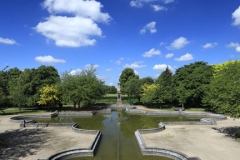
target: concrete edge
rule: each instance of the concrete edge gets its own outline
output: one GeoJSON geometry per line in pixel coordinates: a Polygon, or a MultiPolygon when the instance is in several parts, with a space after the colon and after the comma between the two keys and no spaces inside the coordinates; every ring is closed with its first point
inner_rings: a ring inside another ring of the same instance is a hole
{"type": "Polygon", "coordinates": [[[149,129],[143,130],[145,129],[135,131],[135,136],[138,142],[140,149],[142,153],[142,155],[150,156],[159,156],[171,158],[175,160],[201,160],[200,158],[196,157],[189,157],[183,153],[178,151],[173,150],[165,148],[155,147],[147,147],[141,135],[141,134],[148,133],[158,132],[163,130],[165,129],[165,125],[161,122],[160,124],[159,122],[159,128],[149,129]]]}

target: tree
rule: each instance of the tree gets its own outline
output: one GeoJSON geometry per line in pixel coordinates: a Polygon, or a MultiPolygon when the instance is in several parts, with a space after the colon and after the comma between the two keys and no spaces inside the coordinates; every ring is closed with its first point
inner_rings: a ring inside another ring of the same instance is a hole
{"type": "Polygon", "coordinates": [[[200,105],[203,97],[208,89],[211,78],[212,76],[213,78],[213,67],[209,65],[207,65],[207,62],[200,61],[200,62],[191,63],[190,65],[184,65],[184,67],[178,68],[175,73],[173,81],[173,84],[174,90],[177,90],[181,83],[183,85],[186,90],[186,96],[187,101],[190,101],[194,103],[198,106],[200,105]]]}
{"type": "Polygon", "coordinates": [[[210,87],[207,93],[203,99],[202,102],[203,100],[204,105],[208,105],[212,106],[214,110],[218,113],[225,114],[227,114],[231,116],[238,117],[240,116],[240,98],[239,100],[240,94],[240,69],[239,71],[240,63],[237,61],[233,62],[235,63],[231,62],[227,63],[227,65],[223,65],[220,72],[217,73],[214,78],[211,79],[210,87]]]}
{"type": "Polygon", "coordinates": [[[168,65],[166,69],[166,70],[161,73],[161,74],[155,82],[155,84],[157,84],[161,86],[160,89],[162,89],[158,91],[158,94],[161,94],[157,97],[159,97],[160,104],[160,106],[162,101],[166,102],[170,102],[170,103],[172,102],[174,98],[173,97],[173,91],[174,93],[172,83],[173,79],[173,75],[169,68],[168,69],[168,65]]]}
{"type": "Polygon", "coordinates": [[[7,94],[7,81],[6,72],[3,71],[9,67],[8,64],[4,69],[0,71],[0,109],[3,113],[5,112],[1,109],[2,107],[2,103],[4,97],[5,99],[5,95],[7,94]]]}
{"type": "Polygon", "coordinates": [[[182,108],[184,111],[184,102],[185,104],[188,97],[189,92],[187,92],[187,91],[182,83],[181,82],[176,90],[176,94],[178,101],[182,104],[182,108]]]}
{"type": "Polygon", "coordinates": [[[62,93],[59,90],[57,84],[49,86],[47,85],[40,90],[41,93],[43,93],[39,96],[41,97],[40,101],[36,102],[40,105],[48,105],[48,109],[49,111],[49,106],[53,106],[53,104],[55,104],[58,99],[59,101],[59,97],[60,97],[62,93]]]}
{"type": "Polygon", "coordinates": [[[116,94],[117,92],[117,88],[114,86],[110,86],[110,90],[109,93],[112,94],[116,94]]]}
{"type": "Polygon", "coordinates": [[[139,79],[139,76],[137,75],[135,75],[134,70],[130,68],[127,68],[123,70],[120,76],[119,83],[120,81],[121,90],[122,94],[126,94],[125,89],[125,83],[130,80],[133,79],[139,79]]]}
{"type": "Polygon", "coordinates": [[[214,74],[214,77],[218,75],[220,72],[221,74],[221,72],[224,68],[228,68],[229,63],[230,64],[234,64],[236,61],[236,63],[240,63],[240,60],[235,61],[231,60],[233,61],[229,60],[231,61],[227,61],[223,63],[217,65],[213,63],[211,66],[213,67],[214,71],[213,76],[214,74]]]}
{"type": "Polygon", "coordinates": [[[142,99],[144,103],[150,103],[152,107],[152,103],[153,101],[156,97],[156,91],[158,87],[158,86],[154,84],[150,85],[144,84],[142,87],[144,91],[143,92],[141,96],[142,96],[142,99]]]}
{"type": "MultiPolygon", "coordinates": [[[[10,93],[11,99],[14,105],[17,105],[19,108],[20,113],[21,111],[21,106],[26,104],[26,100],[27,98],[24,91],[23,85],[25,84],[25,80],[20,77],[19,77],[15,79],[16,81],[16,85],[12,86],[10,86],[10,93]]],[[[22,74],[24,74],[23,72],[22,74]]]]}

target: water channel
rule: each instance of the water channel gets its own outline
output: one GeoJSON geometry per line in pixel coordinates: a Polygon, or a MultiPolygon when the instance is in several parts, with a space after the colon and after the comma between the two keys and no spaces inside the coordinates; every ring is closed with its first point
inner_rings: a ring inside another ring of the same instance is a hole
{"type": "Polygon", "coordinates": [[[177,116],[172,117],[166,116],[167,117],[158,116],[156,117],[140,115],[131,115],[126,113],[125,110],[113,110],[111,114],[96,114],[92,116],[85,117],[79,116],[61,116],[55,117],[47,121],[37,120],[38,123],[75,123],[79,124],[79,128],[83,129],[94,130],[101,130],[102,135],[97,148],[96,148],[94,157],[84,157],[72,158],[68,160],[99,160],[103,159],[112,160],[114,159],[119,160],[172,160],[166,157],[152,156],[143,156],[141,152],[137,141],[134,134],[136,130],[141,129],[149,129],[158,127],[158,123],[162,122],[185,121],[200,121],[200,118],[188,118],[177,116]]]}

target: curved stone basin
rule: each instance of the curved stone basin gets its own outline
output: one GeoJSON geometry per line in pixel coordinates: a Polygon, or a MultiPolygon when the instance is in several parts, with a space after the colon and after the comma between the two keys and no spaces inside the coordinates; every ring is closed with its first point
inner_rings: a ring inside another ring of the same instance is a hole
{"type": "MultiPolygon", "coordinates": [[[[91,130],[95,130],[93,132],[99,133],[98,130],[102,133],[101,139],[99,139],[100,135],[97,134],[96,137],[100,140],[97,147],[95,144],[96,149],[94,153],[94,157],[82,157],[72,158],[72,160],[91,159],[117,159],[132,160],[136,159],[153,160],[157,159],[159,160],[182,159],[188,159],[187,156],[182,153],[178,155],[183,155],[183,158],[179,158],[173,157],[170,158],[162,157],[157,154],[144,154],[147,155],[158,155],[158,156],[143,156],[144,153],[141,147],[138,135],[151,131],[158,131],[162,128],[158,126],[160,122],[167,123],[187,123],[192,124],[197,123],[206,124],[213,123],[207,119],[199,120],[203,117],[212,117],[208,115],[199,116],[196,118],[192,114],[188,116],[185,113],[177,112],[168,116],[162,112],[159,114],[150,112],[150,113],[145,112],[144,115],[139,115],[130,114],[129,109],[126,113],[124,110],[118,111],[120,110],[106,114],[102,113],[93,115],[85,116],[87,115],[81,116],[78,114],[73,115],[63,114],[56,115],[58,112],[51,118],[42,117],[38,118],[34,118],[30,116],[26,117],[28,119],[34,119],[37,123],[31,125],[41,124],[51,126],[72,125],[74,131],[84,132],[91,132],[91,130]],[[117,119],[124,119],[127,121],[117,121],[117,119]],[[140,133],[136,134],[137,130],[140,133]]],[[[69,159],[70,157],[74,157],[74,153],[72,156],[68,156],[60,158],[62,156],[56,156],[54,155],[47,158],[48,159],[69,159]]],[[[10,121],[19,121],[25,117],[15,117],[10,121]]],[[[59,154],[64,156],[64,152],[59,154]]],[[[80,154],[76,154],[75,156],[80,156],[80,154]]],[[[82,156],[90,156],[86,154],[82,156]]],[[[136,114],[139,111],[135,110],[136,114]]],[[[26,127],[29,124],[25,123],[26,127]]],[[[69,151],[73,153],[75,152],[69,151]]]]}

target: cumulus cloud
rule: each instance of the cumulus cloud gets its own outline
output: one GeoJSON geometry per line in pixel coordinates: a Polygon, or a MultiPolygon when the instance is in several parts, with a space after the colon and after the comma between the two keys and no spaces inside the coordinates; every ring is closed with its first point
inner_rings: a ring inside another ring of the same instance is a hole
{"type": "Polygon", "coordinates": [[[135,61],[135,62],[129,65],[130,64],[126,64],[122,67],[127,68],[137,68],[146,67],[146,65],[139,65],[139,64],[144,62],[142,61],[135,61]]]}
{"type": "Polygon", "coordinates": [[[106,23],[112,19],[107,13],[102,13],[101,10],[102,6],[100,2],[95,1],[73,0],[45,0],[42,5],[48,10],[51,15],[50,17],[46,18],[46,21],[38,23],[38,24],[35,28],[36,31],[47,37],[47,41],[53,40],[57,46],[66,47],[78,47],[90,45],[94,45],[97,41],[94,39],[90,39],[89,36],[98,36],[102,37],[102,31],[95,22],[102,22],[106,23]],[[64,14],[66,13],[74,15],[70,17],[64,16],[57,16],[54,14],[64,14]]]}
{"type": "Polygon", "coordinates": [[[118,68],[118,70],[121,70],[121,68],[118,68]]]}
{"type": "Polygon", "coordinates": [[[164,0],[162,1],[166,4],[174,2],[174,0],[164,0]]]}
{"type": "Polygon", "coordinates": [[[167,43],[161,42],[160,45],[161,47],[161,45],[165,45],[167,43]]]}
{"type": "Polygon", "coordinates": [[[51,64],[58,63],[65,63],[66,61],[67,60],[57,59],[53,58],[52,56],[49,55],[47,56],[42,57],[42,56],[35,57],[35,61],[42,63],[47,63],[51,64]]]}
{"type": "MultiPolygon", "coordinates": [[[[87,64],[86,66],[85,64],[85,68],[86,70],[91,68],[91,64],[87,64]]],[[[93,68],[98,68],[100,66],[96,64],[97,65],[93,65],[93,68]]]]}
{"type": "Polygon", "coordinates": [[[217,45],[216,41],[215,43],[208,43],[203,46],[203,48],[207,49],[208,48],[212,48],[217,45]]]}
{"type": "Polygon", "coordinates": [[[235,10],[232,14],[232,18],[235,19],[233,23],[231,24],[235,26],[240,25],[240,5],[239,8],[235,10]]]}
{"type": "Polygon", "coordinates": [[[139,73],[139,71],[138,73],[135,69],[134,72],[137,76],[139,73]]]}
{"type": "Polygon", "coordinates": [[[179,58],[175,58],[174,60],[179,61],[186,61],[194,59],[193,58],[193,56],[191,54],[187,53],[188,54],[184,55],[179,58]]]}
{"type": "Polygon", "coordinates": [[[5,39],[1,37],[0,38],[0,43],[8,44],[13,45],[13,44],[17,44],[17,42],[15,40],[6,38],[5,39]]]}
{"type": "Polygon", "coordinates": [[[157,31],[155,28],[156,22],[153,21],[153,22],[148,23],[147,25],[143,27],[144,28],[140,30],[140,33],[143,34],[147,31],[145,30],[148,30],[152,33],[156,33],[157,31]]]}
{"type": "Polygon", "coordinates": [[[74,15],[76,16],[90,18],[98,22],[107,22],[112,19],[108,13],[103,13],[101,12],[101,8],[103,8],[103,5],[101,3],[94,0],[91,1],[87,0],[45,0],[43,3],[43,7],[47,9],[51,14],[65,13],[69,13],[74,15]]]}
{"type": "Polygon", "coordinates": [[[144,57],[152,57],[154,55],[161,55],[161,51],[159,50],[155,50],[155,48],[154,48],[149,51],[144,53],[143,56],[144,57]]]}
{"type": "Polygon", "coordinates": [[[173,68],[177,68],[177,66],[173,66],[173,68]]]}
{"type": "Polygon", "coordinates": [[[80,74],[82,71],[82,69],[78,68],[78,69],[70,71],[69,74],[72,75],[80,74]]]}
{"type": "Polygon", "coordinates": [[[113,86],[113,83],[110,83],[109,86],[113,86]]]}
{"type": "Polygon", "coordinates": [[[166,70],[166,69],[168,65],[169,71],[170,69],[173,73],[174,69],[169,65],[163,64],[157,64],[153,67],[153,71],[154,70],[158,72],[162,72],[166,70]]]}
{"type": "Polygon", "coordinates": [[[103,35],[101,30],[93,20],[89,18],[78,17],[54,16],[50,16],[45,22],[41,22],[35,27],[36,31],[42,34],[48,38],[49,39],[54,40],[56,45],[59,46],[73,47],[77,47],[89,45],[93,45],[97,42],[96,41],[95,39],[89,39],[89,36],[99,36],[103,35]]]}
{"type": "Polygon", "coordinates": [[[167,49],[171,50],[175,49],[179,49],[183,47],[187,44],[191,42],[189,41],[187,41],[187,39],[183,37],[180,37],[180,38],[173,40],[175,41],[171,43],[171,46],[166,46],[167,49]]]}
{"type": "Polygon", "coordinates": [[[123,60],[125,58],[120,58],[120,60],[123,60]]]}
{"type": "Polygon", "coordinates": [[[169,53],[164,57],[167,58],[171,58],[174,54],[173,53],[169,53]]]}
{"type": "Polygon", "coordinates": [[[231,42],[230,44],[226,45],[225,46],[229,48],[232,47],[232,48],[236,48],[236,52],[240,52],[240,47],[238,43],[235,43],[231,42]]]}
{"type": "Polygon", "coordinates": [[[153,9],[154,7],[154,11],[157,11],[155,12],[162,10],[166,10],[168,9],[163,6],[156,5],[152,5],[151,5],[153,9]]]}
{"type": "Polygon", "coordinates": [[[106,69],[106,71],[111,71],[113,69],[106,69]]]}
{"type": "Polygon", "coordinates": [[[110,62],[113,62],[113,60],[110,60],[110,62]]]}

